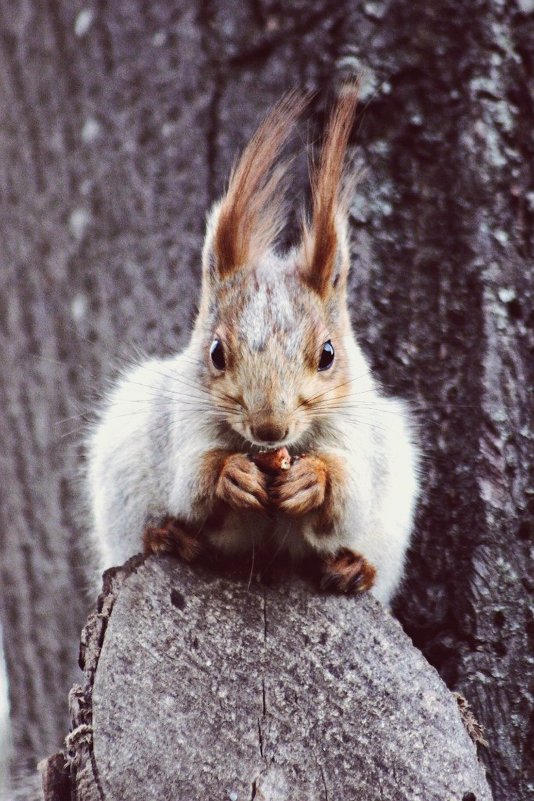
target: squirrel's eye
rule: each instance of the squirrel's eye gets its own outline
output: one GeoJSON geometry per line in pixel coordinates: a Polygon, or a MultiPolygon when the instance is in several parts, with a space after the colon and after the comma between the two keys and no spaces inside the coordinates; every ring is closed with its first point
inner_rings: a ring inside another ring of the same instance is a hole
{"type": "Polygon", "coordinates": [[[334,359],[335,354],[333,346],[329,339],[328,341],[324,343],[318,366],[318,370],[321,371],[328,369],[332,366],[334,359]]]}
{"type": "Polygon", "coordinates": [[[224,351],[222,344],[219,339],[215,339],[212,343],[210,349],[210,355],[213,365],[219,370],[224,370],[226,366],[224,351]]]}

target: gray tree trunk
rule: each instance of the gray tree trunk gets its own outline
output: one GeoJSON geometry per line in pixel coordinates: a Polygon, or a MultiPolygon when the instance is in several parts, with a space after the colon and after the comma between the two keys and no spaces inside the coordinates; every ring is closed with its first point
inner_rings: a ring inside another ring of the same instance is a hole
{"type": "Polygon", "coordinates": [[[17,767],[31,765],[60,746],[67,722],[65,695],[74,678],[78,634],[88,606],[84,595],[90,560],[84,533],[86,519],[77,480],[81,458],[82,416],[94,403],[114,368],[138,346],[152,353],[168,353],[186,342],[199,284],[199,255],[206,209],[222,190],[231,162],[263,112],[291,85],[319,89],[308,128],[310,140],[319,132],[328,91],[349,72],[366,67],[369,79],[355,138],[368,171],[354,202],[353,319],[361,341],[386,386],[417,401],[426,453],[425,490],[406,581],[396,609],[407,632],[449,685],[469,698],[490,739],[485,756],[496,800],[520,800],[532,792],[533,701],[529,689],[533,625],[528,603],[533,584],[528,572],[534,513],[531,388],[534,369],[532,333],[533,143],[532,61],[534,14],[528,0],[429,3],[417,0],[353,3],[249,1],[96,0],[87,6],[62,0],[3,0],[0,4],[0,202],[0,606],[8,668],[17,767]]]}
{"type": "Polygon", "coordinates": [[[97,614],[91,616],[81,638],[85,683],[71,692],[72,730],[67,739],[66,766],[54,756],[44,767],[46,801],[85,801],[167,799],[250,801],[327,801],[331,799],[378,801],[438,801],[468,798],[489,801],[491,796],[475,748],[463,724],[454,697],[395,622],[371,596],[352,598],[319,595],[303,582],[291,581],[268,587],[182,565],[174,560],[132,560],[124,569],[108,573],[97,614]]]}

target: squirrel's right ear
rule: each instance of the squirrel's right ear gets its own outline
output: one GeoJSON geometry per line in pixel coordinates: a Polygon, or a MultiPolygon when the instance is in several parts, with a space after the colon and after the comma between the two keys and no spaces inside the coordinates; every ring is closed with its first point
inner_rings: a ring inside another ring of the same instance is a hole
{"type": "Polygon", "coordinates": [[[250,141],[231,173],[228,189],[225,195],[212,209],[208,218],[206,238],[203,251],[203,272],[205,280],[223,279],[261,256],[273,243],[284,224],[284,192],[281,184],[287,170],[287,164],[274,165],[308,100],[304,94],[293,91],[283,97],[262,123],[250,141]]]}
{"type": "Polygon", "coordinates": [[[307,284],[324,299],[328,298],[334,289],[345,285],[349,267],[349,257],[347,215],[348,206],[357,175],[346,170],[346,152],[357,104],[359,84],[354,81],[344,85],[329,121],[319,161],[313,168],[311,176],[313,208],[311,222],[304,221],[303,240],[300,259],[302,275],[307,284]]]}

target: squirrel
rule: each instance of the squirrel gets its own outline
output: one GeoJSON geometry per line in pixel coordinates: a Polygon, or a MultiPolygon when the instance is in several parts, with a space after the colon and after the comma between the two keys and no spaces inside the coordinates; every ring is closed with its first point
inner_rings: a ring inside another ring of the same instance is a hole
{"type": "Polygon", "coordinates": [[[172,552],[191,562],[207,547],[228,554],[250,552],[268,542],[292,560],[316,559],[323,588],[348,594],[369,590],[387,606],[400,582],[418,494],[418,448],[408,406],[403,401],[384,396],[352,331],[347,302],[347,280],[350,266],[348,210],[354,183],[346,166],[346,152],[357,105],[357,84],[343,86],[327,125],[320,157],[311,168],[312,208],[310,218],[303,218],[301,243],[282,254],[275,246],[285,221],[284,198],[289,164],[280,155],[308,100],[294,91],[283,97],[258,128],[231,173],[227,192],[210,210],[202,256],[202,282],[199,309],[188,347],[169,358],[150,358],[126,370],[110,393],[87,442],[87,476],[97,549],[102,570],[123,561],[145,547],[145,553],[172,552]],[[288,454],[273,471],[262,463],[261,451],[288,454]]]}

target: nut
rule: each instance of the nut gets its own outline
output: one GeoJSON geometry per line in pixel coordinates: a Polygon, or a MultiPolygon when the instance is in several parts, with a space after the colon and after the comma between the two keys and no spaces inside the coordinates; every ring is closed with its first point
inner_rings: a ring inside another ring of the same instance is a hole
{"type": "Polygon", "coordinates": [[[252,459],[259,469],[268,474],[274,475],[289,470],[292,463],[292,459],[286,447],[272,451],[264,451],[252,455],[252,459]]]}

